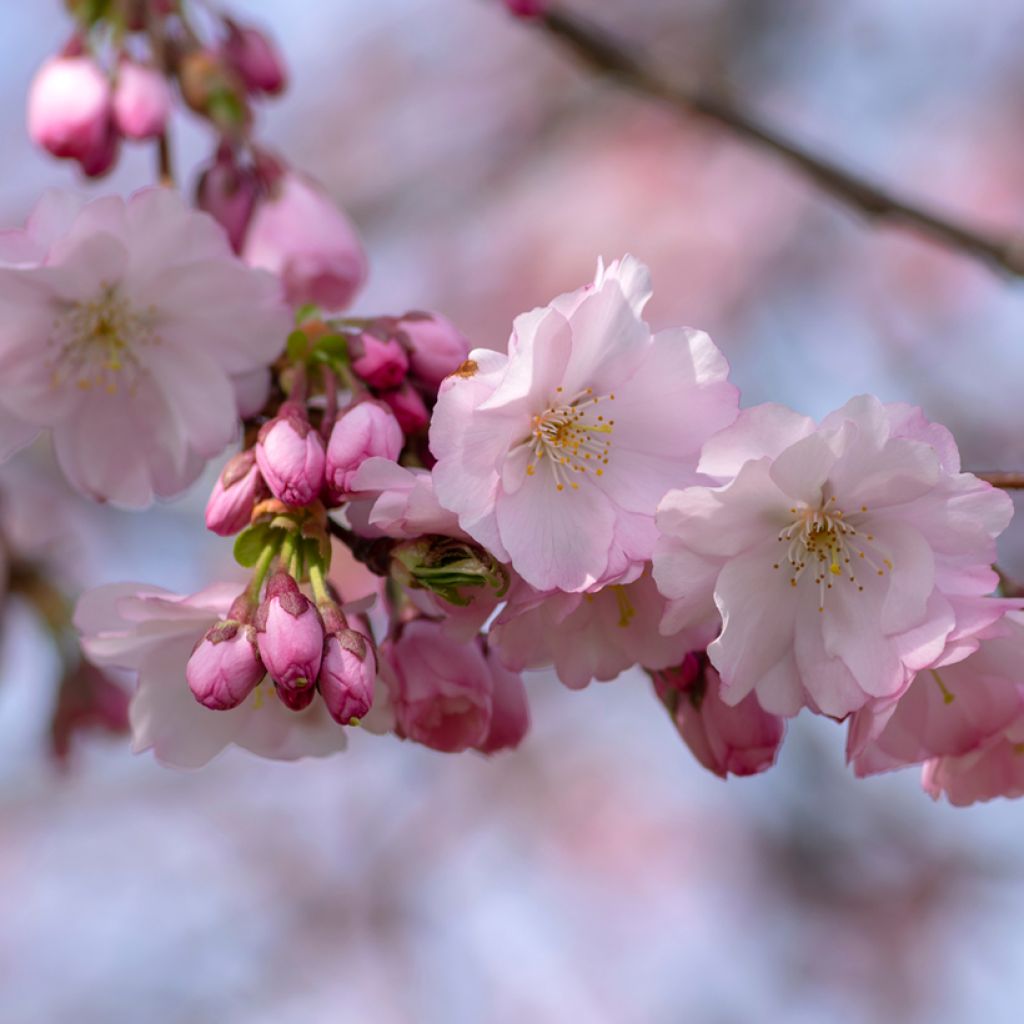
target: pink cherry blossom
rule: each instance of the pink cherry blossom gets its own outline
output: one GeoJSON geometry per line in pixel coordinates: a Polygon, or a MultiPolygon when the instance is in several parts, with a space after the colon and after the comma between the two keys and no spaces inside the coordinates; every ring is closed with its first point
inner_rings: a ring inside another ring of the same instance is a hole
{"type": "Polygon", "coordinates": [[[670,604],[661,628],[669,633],[707,617],[717,605],[723,630],[707,651],[722,678],[722,700],[736,705],[753,690],[767,712],[794,716],[802,706],[840,718],[873,700],[899,697],[918,670],[938,662],[951,640],[961,644],[967,619],[982,629],[992,618],[979,617],[970,600],[991,592],[998,581],[991,568],[995,538],[1008,524],[1013,507],[1006,495],[970,474],[961,473],[955,445],[948,433],[906,406],[886,406],[867,396],[854,399],[819,425],[777,405],[750,409],[706,446],[699,469],[726,482],[717,487],[700,486],[669,492],[659,507],[658,524],[663,536],[654,557],[654,577],[670,604]]]}
{"type": "Polygon", "coordinates": [[[352,368],[356,374],[374,388],[383,389],[397,387],[404,379],[409,367],[408,357],[401,345],[395,338],[378,338],[365,331],[354,344],[352,368]]]}
{"type": "Polygon", "coordinates": [[[339,502],[353,493],[353,480],[359,468],[367,459],[377,457],[392,461],[397,460],[404,444],[404,435],[396,419],[387,406],[376,401],[363,401],[342,412],[336,419],[327,444],[325,470],[327,490],[332,499],[339,502]]]}
{"type": "Polygon", "coordinates": [[[492,672],[478,643],[461,643],[448,636],[436,622],[422,619],[405,624],[398,640],[386,642],[383,651],[399,734],[433,749],[448,752],[456,752],[485,745],[491,730],[494,684],[492,672]]]}
{"type": "Polygon", "coordinates": [[[233,535],[248,526],[256,503],[267,491],[255,459],[255,452],[250,449],[233,457],[218,477],[206,506],[205,521],[208,529],[222,536],[233,535]]]}
{"type": "Polygon", "coordinates": [[[248,26],[244,26],[227,20],[228,34],[221,48],[223,57],[241,77],[249,91],[278,95],[286,87],[287,75],[282,58],[266,35],[258,30],[248,26]]]}
{"type": "Polygon", "coordinates": [[[264,678],[266,671],[259,656],[255,629],[250,625],[227,620],[216,624],[207,631],[193,652],[186,666],[186,679],[196,700],[205,707],[215,710],[228,710],[241,704],[264,678]]]}
{"type": "Polygon", "coordinates": [[[257,614],[255,621],[259,653],[268,673],[282,691],[308,690],[312,691],[320,670],[325,638],[321,618],[315,606],[300,591],[295,581],[285,572],[279,571],[269,580],[264,601],[257,614]]]}
{"type": "Polygon", "coordinates": [[[953,806],[964,806],[998,797],[1017,798],[1024,796],[1024,714],[990,742],[967,754],[935,758],[925,763],[922,772],[922,786],[935,800],[944,794],[953,806]]]}
{"type": "Polygon", "coordinates": [[[109,81],[98,65],[89,56],[52,57],[40,67],[33,79],[28,98],[28,129],[33,142],[58,157],[75,159],[85,163],[90,161],[109,144],[111,116],[111,93],[109,81]]]}
{"type": "Polygon", "coordinates": [[[282,406],[277,416],[263,425],[259,433],[255,453],[259,469],[267,485],[277,498],[289,505],[304,506],[316,500],[324,481],[325,455],[324,443],[318,432],[311,427],[303,406],[295,402],[289,402],[282,406]]]}
{"type": "Polygon", "coordinates": [[[347,307],[365,281],[367,274],[366,258],[356,231],[349,219],[312,180],[288,170],[274,183],[270,196],[259,203],[250,221],[242,252],[243,259],[252,266],[268,270],[280,278],[288,300],[294,307],[310,303],[331,311],[347,307]]]}
{"type": "Polygon", "coordinates": [[[195,700],[184,673],[193,648],[211,626],[225,618],[240,588],[238,584],[217,584],[187,598],[162,589],[135,584],[115,584],[89,591],[80,601],[74,616],[87,657],[97,665],[130,670],[138,675],[138,686],[129,710],[135,752],[152,749],[161,763],[190,769],[202,766],[232,743],[268,758],[292,760],[305,756],[323,756],[345,748],[345,731],[332,721],[319,701],[298,715],[283,705],[272,686],[262,682],[241,705],[229,710],[209,710],[195,700]]]}
{"type": "Polygon", "coordinates": [[[403,431],[409,435],[417,434],[425,429],[430,422],[430,414],[423,399],[417,390],[405,382],[397,388],[382,391],[379,396],[391,409],[403,431]]]}
{"type": "Polygon", "coordinates": [[[653,673],[652,678],[659,697],[666,706],[680,735],[698,761],[711,772],[725,779],[728,775],[747,776],[765,771],[775,763],[785,732],[785,719],[763,711],[753,693],[734,706],[723,702],[720,693],[720,677],[703,652],[692,652],[676,667],[653,673]]]}
{"type": "Polygon", "coordinates": [[[429,471],[404,467],[389,459],[374,457],[364,461],[351,479],[351,488],[359,497],[347,507],[347,515],[360,533],[369,536],[388,536],[400,539],[412,539],[423,535],[432,534],[470,539],[461,529],[455,514],[441,507],[434,492],[433,477],[429,471]]]}
{"type": "Polygon", "coordinates": [[[226,231],[233,250],[237,253],[241,251],[252,214],[254,210],[259,192],[258,176],[252,167],[239,165],[231,148],[223,147],[217,154],[213,161],[202,169],[196,188],[196,204],[198,208],[210,214],[226,231]]]}
{"type": "Polygon", "coordinates": [[[594,283],[516,319],[507,354],[476,348],[462,368],[442,383],[430,430],[436,492],[442,505],[457,513],[463,529],[539,590],[585,591],[638,577],[656,542],[654,515],[658,501],[672,487],[693,480],[700,446],[711,435],[736,417],[737,390],[727,382],[727,362],[705,334],[683,328],[653,334],[640,315],[651,293],[647,269],[629,256],[605,268],[600,264],[594,283]]]}
{"type": "Polygon", "coordinates": [[[142,507],[158,496],[177,495],[239,430],[234,380],[271,363],[282,347],[290,323],[272,278],[246,267],[232,255],[223,233],[208,216],[191,211],[174,191],[150,188],[131,197],[97,199],[69,218],[73,203],[58,204],[51,196],[25,232],[35,250],[46,249],[42,265],[20,264],[0,268],[0,406],[22,422],[52,429],[58,461],[68,479],[87,495],[131,507],[142,507]]]}
{"type": "Polygon", "coordinates": [[[436,388],[446,376],[456,371],[469,355],[469,343],[463,334],[448,320],[442,316],[433,313],[411,312],[398,319],[397,328],[404,337],[410,349],[410,365],[413,373],[426,384],[436,388]]]}
{"type": "MultiPolygon", "coordinates": [[[[961,661],[920,672],[906,692],[895,702],[879,702],[863,709],[851,717],[848,749],[856,772],[862,776],[939,758],[957,759],[989,745],[1024,717],[1024,613],[1013,611],[984,631],[978,649],[961,661]]],[[[1007,602],[993,600],[992,604],[1005,606],[1007,602]]]]}
{"type": "Polygon", "coordinates": [[[658,591],[648,570],[634,582],[623,585],[610,585],[595,593],[538,592],[524,583],[517,584],[510,593],[509,600],[488,635],[504,664],[516,670],[553,665],[560,680],[571,688],[584,688],[591,680],[610,681],[635,664],[656,670],[678,663],[691,648],[711,636],[701,636],[699,630],[687,630],[671,636],[661,635],[659,628],[667,602],[658,591]]]}
{"type": "Polygon", "coordinates": [[[172,109],[173,98],[166,78],[156,68],[124,60],[118,67],[116,84],[113,97],[113,114],[116,127],[126,138],[138,140],[157,137],[164,132],[172,109]]]}
{"type": "Polygon", "coordinates": [[[320,672],[318,679],[318,689],[331,716],[339,724],[348,725],[363,718],[373,705],[377,663],[374,648],[363,634],[346,626],[333,608],[324,613],[326,633],[320,672]]]}

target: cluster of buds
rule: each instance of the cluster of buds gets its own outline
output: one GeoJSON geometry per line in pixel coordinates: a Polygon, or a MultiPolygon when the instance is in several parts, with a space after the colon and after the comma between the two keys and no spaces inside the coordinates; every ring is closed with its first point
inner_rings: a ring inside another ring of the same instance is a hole
{"type": "Polygon", "coordinates": [[[282,92],[287,77],[281,59],[263,33],[224,17],[219,18],[215,39],[205,44],[177,0],[136,0],[132,3],[68,0],[69,8],[77,23],[75,32],[59,54],[44,62],[31,84],[28,106],[29,133],[36,143],[56,157],[76,160],[87,177],[102,176],[115,166],[121,140],[165,142],[168,123],[173,108],[175,84],[185,103],[222,133],[243,138],[251,121],[250,98],[282,92]]]}

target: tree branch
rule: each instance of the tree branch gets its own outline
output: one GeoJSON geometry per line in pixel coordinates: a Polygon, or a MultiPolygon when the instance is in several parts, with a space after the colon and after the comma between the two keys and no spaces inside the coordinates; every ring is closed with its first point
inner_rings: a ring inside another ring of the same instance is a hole
{"type": "Polygon", "coordinates": [[[994,486],[1005,490],[1024,489],[1024,473],[996,471],[989,472],[978,472],[974,474],[978,477],[990,483],[994,486]]]}
{"type": "Polygon", "coordinates": [[[814,185],[868,220],[883,221],[908,229],[982,262],[996,270],[1024,277],[1024,237],[993,235],[943,215],[916,202],[882,188],[796,142],[746,110],[724,98],[668,81],[646,66],[641,57],[603,29],[561,9],[552,9],[532,20],[593,70],[612,76],[627,87],[661,100],[685,115],[696,114],[717,122],[740,136],[766,147],[806,176],[814,185]]]}

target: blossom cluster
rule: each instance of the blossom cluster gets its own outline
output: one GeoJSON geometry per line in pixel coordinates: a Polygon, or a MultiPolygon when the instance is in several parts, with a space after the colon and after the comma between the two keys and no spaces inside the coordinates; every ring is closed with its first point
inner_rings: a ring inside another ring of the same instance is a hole
{"type": "MultiPolygon", "coordinates": [[[[46,195],[24,228],[0,237],[0,457],[48,429],[65,476],[88,496],[136,508],[179,493],[232,442],[241,443],[218,476],[205,508],[207,529],[233,541],[246,584],[216,583],[192,596],[129,583],[88,592],[75,613],[84,651],[96,665],[138,675],[129,713],[135,744],[170,764],[198,767],[231,743],[275,759],[328,754],[344,746],[348,729],[388,732],[439,751],[492,753],[519,745],[530,727],[524,671],[547,668],[572,690],[642,668],[680,736],[703,766],[721,776],[758,774],[776,761],[789,720],[804,710],[848,725],[847,756],[859,776],[919,763],[927,791],[961,804],[1024,790],[1024,604],[998,594],[994,544],[1013,514],[1007,495],[962,469],[953,437],[918,409],[861,395],[818,422],[776,404],[742,408],[725,357],[702,330],[653,330],[643,316],[652,291],[648,269],[631,256],[598,267],[593,281],[515,319],[505,349],[475,348],[444,316],[423,312],[355,318],[345,312],[366,279],[366,259],[352,223],[310,178],[252,142],[250,98],[283,89],[285,70],[264,37],[225,18],[217,44],[185,43],[158,72],[219,133],[213,157],[200,175],[193,208],[166,186],[86,204],[62,193],[46,195]]],[[[89,109],[39,99],[83,59],[110,86],[85,47],[110,15],[88,20],[67,52],[40,71],[29,116],[34,137],[55,155],[78,160],[88,174],[99,121],[128,137],[147,137],[117,106],[130,78],[121,55],[112,93],[89,109]]],[[[122,28],[165,43],[186,24],[181,7],[152,0],[141,6],[157,21],[122,28]]]]}

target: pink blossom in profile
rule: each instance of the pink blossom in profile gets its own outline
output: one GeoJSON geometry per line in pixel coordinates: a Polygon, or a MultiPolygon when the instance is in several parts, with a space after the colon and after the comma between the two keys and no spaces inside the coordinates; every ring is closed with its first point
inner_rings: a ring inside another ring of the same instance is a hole
{"type": "Polygon", "coordinates": [[[111,89],[107,77],[95,61],[86,56],[52,57],[39,68],[31,84],[28,99],[28,131],[33,142],[58,157],[71,158],[87,164],[108,146],[111,129],[111,89]]]}
{"type": "Polygon", "coordinates": [[[171,113],[173,101],[171,91],[166,78],[156,68],[131,61],[123,61],[118,67],[113,99],[114,122],[119,132],[127,138],[135,140],[143,140],[157,137],[164,133],[171,113]]]}
{"type": "Polygon", "coordinates": [[[962,807],[1000,797],[1017,798],[1024,796],[1024,715],[1022,715],[989,742],[966,754],[934,758],[925,763],[922,770],[922,786],[935,800],[945,795],[951,805],[962,807]]]}
{"type": "Polygon", "coordinates": [[[382,391],[379,396],[391,409],[403,431],[408,435],[413,435],[421,432],[427,427],[431,419],[430,414],[422,397],[417,390],[406,382],[397,388],[382,391]]]}
{"type": "Polygon", "coordinates": [[[272,186],[271,194],[258,204],[249,224],[242,251],[242,258],[252,266],[269,271],[280,279],[288,302],[296,307],[311,303],[326,310],[339,310],[348,306],[365,281],[369,268],[356,230],[347,216],[313,180],[288,170],[272,186]]]}
{"type": "Polygon", "coordinates": [[[266,672],[259,655],[255,629],[250,625],[236,621],[228,620],[215,624],[206,632],[193,652],[186,666],[186,678],[193,695],[200,704],[214,710],[227,710],[239,706],[263,679],[266,672]]]}
{"type": "Polygon", "coordinates": [[[851,717],[848,752],[857,775],[863,776],[940,758],[950,761],[944,771],[950,775],[952,762],[995,744],[1024,717],[1024,612],[1012,611],[984,631],[977,650],[960,661],[921,671],[898,701],[870,705],[851,717]]]}
{"type": "Polygon", "coordinates": [[[652,674],[656,692],[669,711],[680,735],[698,761],[711,772],[723,778],[729,775],[747,776],[764,772],[775,763],[785,734],[785,719],[762,710],[755,695],[751,694],[734,706],[721,701],[719,676],[703,652],[690,652],[679,665],[652,674]]]}
{"type": "Polygon", "coordinates": [[[700,470],[727,483],[671,491],[660,504],[657,521],[663,536],[654,555],[654,577],[670,604],[661,628],[670,633],[707,617],[717,606],[723,631],[707,650],[721,676],[723,701],[736,705],[753,691],[767,712],[790,716],[804,707],[839,718],[876,700],[893,700],[905,691],[916,672],[940,661],[949,642],[963,643],[966,621],[976,633],[1003,613],[996,607],[988,617],[973,599],[992,592],[998,580],[991,568],[996,538],[1009,522],[1013,507],[1006,495],[961,469],[955,444],[946,430],[925,420],[918,410],[864,396],[852,400],[819,425],[780,406],[755,406],[705,447],[700,470]]]}
{"type": "Polygon", "coordinates": [[[309,504],[317,498],[323,485],[325,466],[325,450],[323,441],[318,432],[311,427],[303,406],[296,402],[288,402],[282,406],[277,416],[261,427],[255,451],[256,462],[267,485],[276,497],[287,504],[301,507],[309,504]]]}
{"type": "Polygon", "coordinates": [[[270,364],[280,352],[290,326],[273,278],[245,266],[233,256],[222,231],[209,217],[189,209],[177,192],[150,188],[124,200],[112,197],[90,202],[68,219],[69,204],[60,211],[60,232],[50,232],[44,265],[19,264],[0,268],[0,406],[25,424],[51,428],[58,461],[67,478],[86,495],[127,507],[144,507],[156,496],[173,497],[199,475],[205,463],[235,438],[238,426],[235,380],[270,364]]]}
{"type": "Polygon", "coordinates": [[[456,513],[464,530],[538,590],[592,591],[607,583],[635,580],[652,553],[657,534],[653,518],[658,502],[671,487],[694,480],[700,447],[711,434],[732,422],[737,412],[737,391],[727,380],[728,364],[706,334],[682,328],[654,334],[640,315],[651,293],[648,270],[630,256],[599,269],[594,283],[516,319],[507,354],[476,348],[464,365],[442,383],[430,430],[435,490],[442,505],[456,513]]]}
{"type": "Polygon", "coordinates": [[[396,718],[396,728],[400,735],[436,750],[454,753],[486,744],[491,729],[493,705],[493,674],[478,643],[462,643],[448,636],[437,622],[421,619],[406,624],[397,640],[388,641],[382,650],[396,718]]]}
{"type": "Polygon", "coordinates": [[[250,449],[233,457],[218,477],[206,506],[205,521],[208,529],[221,536],[231,536],[249,525],[255,504],[266,494],[266,488],[255,460],[255,452],[250,449]]]}
{"type": "Polygon", "coordinates": [[[364,461],[349,481],[357,497],[348,507],[347,513],[356,530],[366,536],[387,536],[399,539],[413,539],[422,535],[433,534],[470,539],[461,529],[455,514],[441,507],[434,491],[432,474],[427,470],[402,466],[390,459],[375,457],[364,461]]]}
{"type": "Polygon", "coordinates": [[[226,231],[233,250],[240,253],[259,193],[258,175],[252,167],[240,165],[230,147],[222,147],[212,162],[204,167],[199,177],[196,188],[196,204],[198,208],[211,215],[226,231]]]}
{"type": "Polygon", "coordinates": [[[592,680],[610,681],[637,663],[649,669],[662,669],[678,663],[701,639],[701,631],[689,629],[667,637],[658,631],[667,603],[657,589],[648,569],[634,583],[610,585],[595,593],[539,592],[521,582],[512,588],[507,603],[490,630],[489,640],[507,666],[519,671],[553,665],[561,682],[573,689],[586,687],[592,680]]]}
{"type": "Polygon", "coordinates": [[[327,443],[325,469],[326,488],[332,500],[339,502],[354,493],[353,481],[360,467],[370,458],[381,458],[393,462],[397,460],[404,444],[404,435],[395,417],[385,404],[369,400],[357,404],[339,414],[333,426],[327,443]]]}
{"type": "Polygon", "coordinates": [[[236,745],[271,759],[292,760],[306,756],[323,756],[345,748],[345,731],[332,721],[318,700],[299,715],[282,704],[273,687],[261,682],[239,706],[228,710],[209,710],[195,700],[185,676],[186,667],[194,647],[212,625],[225,618],[239,591],[239,584],[216,584],[192,596],[180,596],[162,589],[132,583],[102,586],[83,595],[74,614],[86,656],[96,665],[130,670],[137,675],[138,685],[129,707],[134,751],[152,750],[161,763],[182,768],[200,768],[228,746],[236,745]]]}
{"type": "Polygon", "coordinates": [[[405,339],[410,351],[410,365],[413,373],[426,384],[434,388],[438,387],[445,377],[456,371],[469,356],[470,346],[465,336],[445,317],[434,313],[410,312],[399,318],[396,326],[405,339]]]}
{"type": "Polygon", "coordinates": [[[281,56],[268,37],[257,29],[227,20],[228,35],[221,47],[221,53],[225,60],[240,75],[248,91],[275,95],[281,93],[287,84],[287,73],[281,56]]]}

